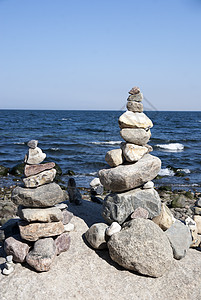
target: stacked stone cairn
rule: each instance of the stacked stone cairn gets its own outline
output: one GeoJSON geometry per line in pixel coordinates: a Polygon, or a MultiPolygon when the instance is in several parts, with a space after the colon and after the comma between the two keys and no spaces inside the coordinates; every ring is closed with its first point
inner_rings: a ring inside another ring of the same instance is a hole
{"type": "Polygon", "coordinates": [[[56,175],[55,162],[42,163],[46,156],[38,146],[37,148],[38,141],[32,140],[27,143],[29,148],[28,153],[25,157],[25,165],[24,172],[25,178],[23,179],[24,187],[18,186],[13,190],[12,196],[12,200],[18,207],[18,215],[20,218],[18,223],[19,229],[19,235],[10,236],[5,240],[4,245],[5,252],[8,256],[13,255],[13,262],[27,263],[36,270],[40,272],[49,270],[52,263],[57,255],[69,249],[70,243],[70,238],[69,231],[73,230],[73,225],[70,221],[74,215],[67,210],[67,205],[61,202],[66,201],[66,196],[60,186],[53,181],[56,175]]]}
{"type": "Polygon", "coordinates": [[[150,128],[153,126],[152,122],[143,112],[143,106],[142,102],[143,96],[138,87],[134,87],[129,91],[129,95],[127,103],[127,111],[119,117],[120,135],[126,141],[121,144],[120,149],[115,149],[107,152],[105,159],[111,168],[100,170],[99,175],[100,182],[109,193],[104,200],[102,214],[107,224],[103,223],[98,223],[91,226],[85,234],[86,239],[91,246],[95,249],[103,249],[108,248],[111,259],[125,268],[146,275],[154,277],[160,277],[171,267],[174,258],[179,259],[185,256],[187,251],[193,242],[191,232],[195,222],[191,219],[185,224],[180,221],[175,219],[167,206],[162,203],[152,181],[157,175],[161,167],[161,163],[160,159],[150,154],[152,147],[147,144],[151,136],[150,128]]]}

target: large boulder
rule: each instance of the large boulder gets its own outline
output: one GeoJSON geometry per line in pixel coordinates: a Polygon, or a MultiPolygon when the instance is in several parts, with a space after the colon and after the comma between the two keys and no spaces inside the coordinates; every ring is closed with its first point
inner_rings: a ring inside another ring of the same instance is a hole
{"type": "Polygon", "coordinates": [[[139,207],[146,209],[149,213],[148,218],[152,218],[160,214],[161,206],[161,201],[159,196],[157,192],[153,189],[148,189],[144,190],[144,189],[137,188],[137,189],[122,193],[112,193],[106,196],[105,200],[103,204],[103,209],[102,214],[107,223],[111,223],[115,221],[121,224],[126,221],[131,214],[139,207]]]}
{"type": "Polygon", "coordinates": [[[21,205],[29,207],[49,207],[61,202],[65,200],[64,194],[62,190],[58,184],[54,183],[50,183],[39,187],[35,189],[19,187],[19,186],[14,189],[12,193],[12,201],[17,205],[21,205]]]}
{"type": "Polygon", "coordinates": [[[143,145],[147,144],[151,136],[151,132],[150,130],[146,130],[142,128],[123,128],[120,132],[121,137],[127,142],[139,145],[143,145]]]}
{"type": "Polygon", "coordinates": [[[152,122],[144,113],[139,113],[137,112],[135,113],[131,111],[126,111],[125,113],[120,116],[119,120],[119,124],[120,128],[144,128],[144,129],[153,127],[153,123],[152,122]]]}
{"type": "Polygon", "coordinates": [[[148,219],[144,219],[138,218],[126,223],[120,232],[112,235],[108,243],[109,253],[112,260],[116,262],[120,265],[127,269],[131,270],[136,271],[142,274],[154,277],[160,277],[170,268],[173,261],[173,255],[171,246],[167,237],[160,227],[148,219]]]}
{"type": "Polygon", "coordinates": [[[146,182],[155,178],[159,172],[161,167],[161,163],[160,159],[156,157],[149,154],[145,154],[142,159],[141,159],[135,163],[122,165],[109,169],[103,169],[99,171],[99,177],[101,182],[105,188],[105,189],[110,190],[114,192],[121,192],[133,189],[142,185],[146,182]]]}

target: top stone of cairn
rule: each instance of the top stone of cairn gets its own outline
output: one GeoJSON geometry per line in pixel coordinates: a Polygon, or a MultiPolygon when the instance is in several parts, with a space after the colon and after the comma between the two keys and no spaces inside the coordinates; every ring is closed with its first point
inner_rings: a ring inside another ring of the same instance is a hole
{"type": "Polygon", "coordinates": [[[141,93],[140,92],[140,88],[136,86],[132,88],[129,92],[129,94],[133,95],[141,93]]]}
{"type": "Polygon", "coordinates": [[[35,149],[36,148],[38,144],[38,140],[30,140],[27,144],[28,147],[32,149],[35,149]]]}

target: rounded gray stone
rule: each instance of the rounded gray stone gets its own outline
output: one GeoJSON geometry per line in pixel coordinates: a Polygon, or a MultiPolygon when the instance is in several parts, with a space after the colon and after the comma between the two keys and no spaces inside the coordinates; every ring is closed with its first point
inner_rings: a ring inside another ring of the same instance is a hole
{"type": "Polygon", "coordinates": [[[108,225],[104,223],[95,223],[97,224],[93,224],[86,232],[85,235],[86,239],[91,246],[95,249],[103,249],[107,248],[106,237],[106,230],[108,227],[108,225]]]}
{"type": "Polygon", "coordinates": [[[140,128],[123,128],[120,132],[121,137],[127,142],[142,146],[146,144],[149,140],[151,136],[151,131],[149,130],[145,131],[147,130],[140,128]]]}

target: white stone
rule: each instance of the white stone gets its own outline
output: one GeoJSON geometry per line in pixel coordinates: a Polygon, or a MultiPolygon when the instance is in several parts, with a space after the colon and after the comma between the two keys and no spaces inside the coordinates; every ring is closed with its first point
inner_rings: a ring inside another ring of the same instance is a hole
{"type": "Polygon", "coordinates": [[[54,207],[59,208],[61,210],[67,209],[68,208],[67,204],[63,203],[58,203],[60,204],[55,204],[54,207]]]}
{"type": "Polygon", "coordinates": [[[120,223],[114,222],[106,229],[106,233],[108,236],[112,236],[113,234],[121,231],[121,226],[118,224],[120,223]]]}
{"type": "Polygon", "coordinates": [[[4,268],[2,272],[4,275],[10,275],[14,270],[14,269],[12,266],[10,269],[4,268]]]}
{"type": "Polygon", "coordinates": [[[136,145],[128,143],[123,143],[122,147],[123,153],[123,155],[128,162],[135,162],[142,158],[148,151],[148,148],[143,146],[136,145]]]}
{"type": "Polygon", "coordinates": [[[13,262],[13,255],[10,255],[6,256],[6,261],[9,262],[13,262]]]}
{"type": "Polygon", "coordinates": [[[93,187],[101,185],[100,179],[97,177],[93,179],[90,183],[90,187],[93,187]]]}
{"type": "Polygon", "coordinates": [[[42,152],[42,150],[38,147],[37,147],[34,149],[29,148],[28,153],[29,154],[25,156],[25,163],[32,164],[39,164],[46,158],[46,154],[42,152]]]}
{"type": "Polygon", "coordinates": [[[119,124],[120,128],[149,128],[153,127],[153,124],[151,120],[143,113],[135,113],[131,111],[126,111],[125,113],[120,116],[119,120],[119,124]]]}
{"type": "Polygon", "coordinates": [[[188,216],[185,220],[185,224],[192,230],[196,230],[197,228],[196,222],[191,218],[189,217],[188,216]]]}
{"type": "Polygon", "coordinates": [[[111,167],[115,167],[122,164],[123,162],[123,160],[122,149],[114,149],[109,151],[108,151],[105,156],[105,160],[108,164],[111,167]]]}
{"type": "Polygon", "coordinates": [[[149,181],[143,185],[143,189],[147,189],[154,188],[154,183],[151,181],[149,181]]]}
{"type": "Polygon", "coordinates": [[[69,223],[65,225],[64,226],[64,232],[69,232],[74,230],[75,228],[74,224],[70,223],[69,223]]]}

